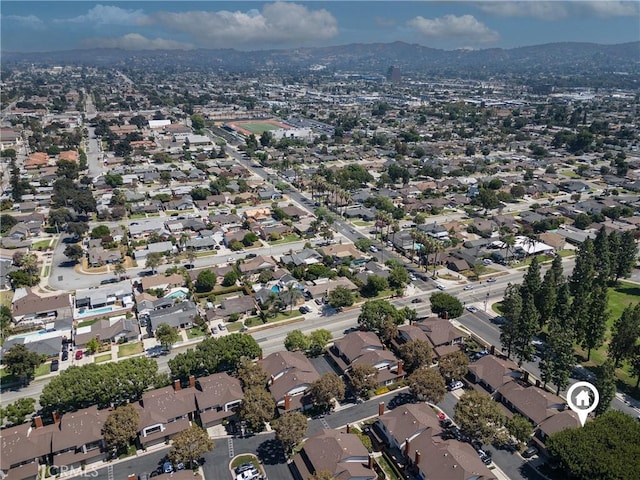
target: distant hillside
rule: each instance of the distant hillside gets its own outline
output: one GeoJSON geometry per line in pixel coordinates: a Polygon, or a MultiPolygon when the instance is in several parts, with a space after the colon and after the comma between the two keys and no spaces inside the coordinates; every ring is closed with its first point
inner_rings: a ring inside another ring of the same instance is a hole
{"type": "Polygon", "coordinates": [[[216,50],[201,49],[186,51],[130,51],[115,49],[104,49],[61,51],[44,53],[20,53],[4,52],[2,56],[4,65],[9,66],[17,63],[72,64],[112,66],[181,67],[234,71],[246,71],[266,69],[279,69],[285,71],[300,71],[319,64],[326,66],[328,71],[356,71],[364,73],[384,73],[390,65],[397,65],[404,73],[420,73],[445,76],[454,75],[472,78],[484,78],[496,74],[569,75],[599,75],[622,71],[635,75],[640,73],[640,42],[612,45],[603,45],[587,43],[557,43],[508,49],[461,50],[447,51],[401,42],[390,43],[356,44],[329,47],[255,51],[245,52],[232,49],[216,50]]]}

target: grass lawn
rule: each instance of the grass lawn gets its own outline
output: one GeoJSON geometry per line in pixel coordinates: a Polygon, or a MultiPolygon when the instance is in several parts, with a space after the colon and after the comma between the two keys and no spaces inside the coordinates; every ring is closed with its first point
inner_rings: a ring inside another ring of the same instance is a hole
{"type": "Polygon", "coordinates": [[[31,247],[32,250],[45,250],[49,248],[51,244],[51,239],[45,239],[47,240],[43,240],[33,243],[31,247]]]}
{"type": "Polygon", "coordinates": [[[354,220],[350,222],[356,226],[368,227],[369,226],[373,225],[373,222],[368,222],[359,220],[359,221],[354,220]]]}
{"type": "Polygon", "coordinates": [[[46,265],[48,266],[45,266],[43,277],[48,277],[50,273],[50,265],[46,265]]]}
{"type": "Polygon", "coordinates": [[[11,384],[17,381],[17,378],[13,375],[8,372],[6,368],[2,368],[4,369],[0,369],[0,385],[4,386],[5,385],[11,384]]]}
{"type": "Polygon", "coordinates": [[[140,219],[147,218],[146,214],[144,213],[137,213],[129,215],[129,219],[133,220],[136,219],[140,219]]]}
{"type": "Polygon", "coordinates": [[[573,179],[582,178],[577,173],[572,170],[563,170],[559,172],[560,174],[573,179]]]}
{"type": "Polygon", "coordinates": [[[137,342],[135,343],[127,343],[123,344],[119,347],[118,354],[118,358],[132,355],[140,353],[143,353],[143,342],[137,342]]]}
{"type": "Polygon", "coordinates": [[[78,323],[77,327],[91,326],[92,325],[98,321],[99,319],[95,318],[97,319],[88,320],[81,322],[78,323]]]}
{"type": "Polygon", "coordinates": [[[571,257],[576,255],[576,252],[577,251],[568,249],[569,250],[562,250],[559,252],[558,253],[562,258],[571,257]]]}
{"type": "Polygon", "coordinates": [[[231,332],[239,332],[240,330],[243,326],[243,322],[238,321],[234,322],[225,324],[228,331],[231,332]]]}
{"type": "Polygon", "coordinates": [[[259,463],[258,459],[255,455],[249,454],[240,455],[235,458],[232,462],[231,467],[234,469],[239,466],[246,463],[252,463],[257,470],[261,471],[261,467],[259,463]]]}
{"type": "Polygon", "coordinates": [[[94,357],[94,363],[101,363],[112,360],[112,356],[109,352],[109,354],[99,355],[94,357]]]}
{"type": "MultiPolygon", "coordinates": [[[[293,310],[290,314],[288,310],[285,312],[279,312],[276,316],[272,318],[268,318],[267,323],[273,323],[283,321],[291,320],[295,320],[303,318],[297,310],[293,310]]],[[[248,327],[263,325],[262,319],[261,321],[259,317],[256,316],[248,318],[243,323],[248,327]]]]}
{"type": "Polygon", "coordinates": [[[294,242],[301,240],[301,238],[297,235],[292,233],[287,235],[283,237],[279,240],[269,242],[270,245],[276,245],[294,242]]]}
{"type": "Polygon", "coordinates": [[[190,339],[200,337],[207,335],[206,331],[199,327],[194,327],[186,331],[188,339],[190,339]]]}
{"type": "Polygon", "coordinates": [[[9,290],[7,291],[0,291],[0,303],[1,305],[5,305],[9,307],[11,306],[13,295],[13,291],[9,290]]]}
{"type": "Polygon", "coordinates": [[[35,376],[36,377],[42,376],[48,374],[51,370],[51,366],[50,362],[45,363],[41,364],[36,368],[34,377],[35,376]]]}

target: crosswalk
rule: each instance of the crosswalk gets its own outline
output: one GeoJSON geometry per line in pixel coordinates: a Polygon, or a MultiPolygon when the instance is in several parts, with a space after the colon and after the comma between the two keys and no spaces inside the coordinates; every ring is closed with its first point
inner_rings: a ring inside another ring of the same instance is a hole
{"type": "Polygon", "coordinates": [[[233,458],[235,456],[234,449],[233,439],[232,438],[228,438],[228,444],[229,458],[233,458]]]}

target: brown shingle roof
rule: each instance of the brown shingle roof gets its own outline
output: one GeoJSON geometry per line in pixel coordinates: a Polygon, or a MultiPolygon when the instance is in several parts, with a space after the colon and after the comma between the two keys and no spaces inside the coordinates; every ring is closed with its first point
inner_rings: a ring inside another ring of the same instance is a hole
{"type": "Polygon", "coordinates": [[[355,359],[361,355],[367,350],[383,350],[383,346],[376,334],[372,332],[352,332],[334,342],[334,345],[337,350],[348,359],[349,363],[352,363],[355,359]]]}
{"type": "Polygon", "coordinates": [[[40,296],[36,294],[29,288],[26,288],[27,295],[13,302],[12,307],[13,316],[23,316],[29,314],[43,313],[53,311],[57,311],[60,309],[71,309],[71,298],[68,293],[64,293],[56,295],[46,296],[40,296]]]}
{"type": "Polygon", "coordinates": [[[280,403],[284,401],[284,396],[295,389],[307,387],[316,380],[321,378],[314,366],[303,353],[282,351],[273,353],[261,361],[262,368],[269,374],[272,379],[269,385],[269,391],[276,401],[280,403]]]}
{"type": "Polygon", "coordinates": [[[229,376],[228,374],[223,372],[199,378],[198,382],[200,386],[200,390],[196,392],[196,398],[199,411],[211,407],[223,406],[228,403],[244,398],[240,382],[237,378],[229,376]]]}
{"type": "Polygon", "coordinates": [[[70,447],[86,445],[103,439],[102,428],[105,421],[110,413],[110,409],[98,410],[97,405],[74,412],[67,413],[63,415],[58,425],[59,431],[53,434],[52,451],[57,452],[70,447]]]}
{"type": "Polygon", "coordinates": [[[512,381],[516,378],[520,377],[520,372],[518,366],[510,360],[501,358],[491,355],[486,355],[469,366],[469,370],[476,378],[478,382],[484,383],[490,387],[493,392],[506,383],[512,381]]]}
{"type": "Polygon", "coordinates": [[[428,429],[432,429],[432,435],[436,435],[440,433],[441,429],[437,415],[431,407],[425,403],[419,403],[417,404],[407,404],[385,413],[379,420],[385,427],[387,431],[397,440],[398,444],[402,446],[407,438],[411,439],[424,430],[428,429]]]}
{"type": "Polygon", "coordinates": [[[559,397],[538,387],[532,386],[525,387],[517,382],[509,382],[498,389],[499,394],[519,411],[524,416],[528,418],[537,425],[546,419],[556,414],[564,409],[565,401],[559,397]]]}

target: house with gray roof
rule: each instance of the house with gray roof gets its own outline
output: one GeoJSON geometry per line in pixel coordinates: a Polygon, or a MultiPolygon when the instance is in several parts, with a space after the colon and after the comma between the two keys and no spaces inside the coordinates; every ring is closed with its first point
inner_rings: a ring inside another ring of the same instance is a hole
{"type": "Polygon", "coordinates": [[[165,323],[174,328],[186,328],[192,325],[193,321],[198,314],[197,306],[192,301],[184,301],[169,307],[149,312],[149,317],[153,333],[161,323],[165,323]]]}

